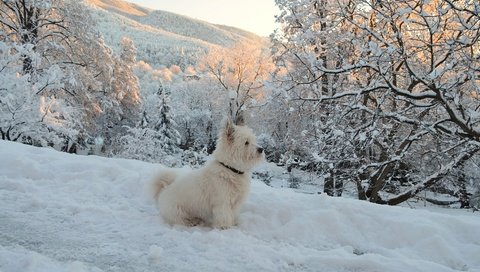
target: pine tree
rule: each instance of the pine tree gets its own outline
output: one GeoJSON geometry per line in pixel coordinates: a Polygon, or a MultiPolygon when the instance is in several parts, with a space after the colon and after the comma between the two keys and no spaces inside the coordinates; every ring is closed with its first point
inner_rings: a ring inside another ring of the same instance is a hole
{"type": "Polygon", "coordinates": [[[161,138],[159,139],[162,143],[164,151],[170,154],[176,153],[178,151],[180,142],[181,140],[179,132],[174,128],[177,126],[173,116],[172,111],[170,104],[170,92],[161,84],[156,94],[159,99],[159,117],[153,128],[158,133],[161,138]]]}
{"type": "Polygon", "coordinates": [[[176,128],[176,123],[173,118],[172,111],[170,104],[170,93],[160,84],[158,90],[150,95],[145,101],[142,117],[135,127],[125,126],[126,130],[126,134],[116,139],[113,155],[121,157],[165,164],[169,166],[173,166],[178,162],[175,156],[179,151],[180,135],[176,128]]]}

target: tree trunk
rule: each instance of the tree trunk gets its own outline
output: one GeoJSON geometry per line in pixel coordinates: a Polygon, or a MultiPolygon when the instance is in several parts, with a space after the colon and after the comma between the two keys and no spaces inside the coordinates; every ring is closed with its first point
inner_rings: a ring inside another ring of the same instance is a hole
{"type": "Polygon", "coordinates": [[[466,186],[466,178],[465,173],[463,167],[459,167],[459,172],[460,170],[459,176],[457,181],[459,186],[459,189],[456,195],[459,199],[460,204],[460,208],[470,208],[470,196],[467,191],[466,186]]]}

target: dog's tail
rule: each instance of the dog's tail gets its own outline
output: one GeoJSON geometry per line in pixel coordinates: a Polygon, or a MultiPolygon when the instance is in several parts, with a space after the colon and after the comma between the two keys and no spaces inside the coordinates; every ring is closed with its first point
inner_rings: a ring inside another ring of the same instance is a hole
{"type": "Polygon", "coordinates": [[[162,190],[169,185],[175,180],[176,175],[175,171],[168,169],[164,169],[166,170],[162,170],[159,174],[158,173],[152,183],[152,191],[154,199],[157,199],[162,190]]]}

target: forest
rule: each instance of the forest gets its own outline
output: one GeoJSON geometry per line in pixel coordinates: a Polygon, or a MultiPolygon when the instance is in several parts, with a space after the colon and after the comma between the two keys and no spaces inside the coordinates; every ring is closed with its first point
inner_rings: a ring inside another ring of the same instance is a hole
{"type": "MultiPolygon", "coordinates": [[[[480,209],[480,3],[475,0],[338,0],[275,0],[280,12],[276,19],[280,27],[266,39],[249,39],[191,50],[180,45],[175,50],[159,47],[140,51],[143,41],[127,36],[113,42],[99,30],[99,20],[88,1],[58,0],[0,0],[0,139],[43,147],[51,147],[64,152],[134,159],[171,166],[200,166],[214,149],[218,127],[222,119],[243,113],[265,151],[268,162],[277,164],[293,174],[292,169],[313,174],[324,183],[319,190],[331,196],[341,196],[351,191],[358,199],[380,204],[397,205],[419,197],[440,206],[480,209]]],[[[256,173],[266,179],[270,173],[256,173]]]]}

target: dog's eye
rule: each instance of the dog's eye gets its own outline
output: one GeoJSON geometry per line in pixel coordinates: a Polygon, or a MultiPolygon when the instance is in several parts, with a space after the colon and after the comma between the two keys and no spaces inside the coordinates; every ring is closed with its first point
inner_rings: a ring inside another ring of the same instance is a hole
{"type": "Polygon", "coordinates": [[[247,141],[246,140],[245,145],[249,145],[249,141],[247,141]]]}

